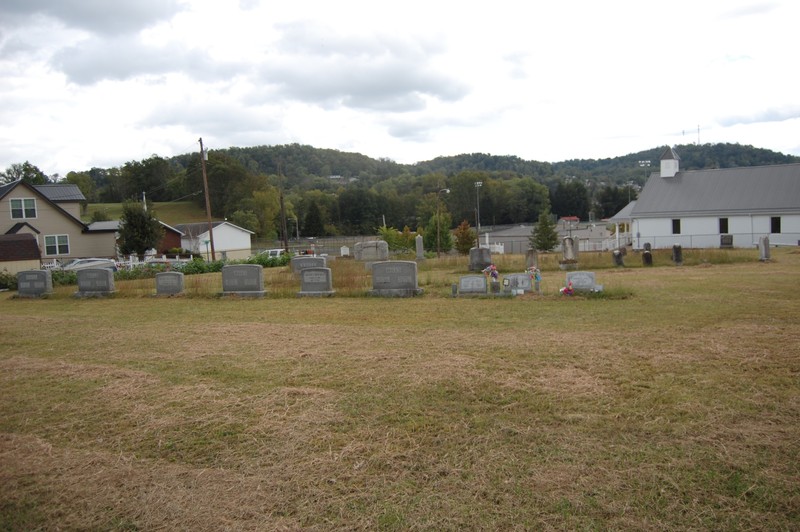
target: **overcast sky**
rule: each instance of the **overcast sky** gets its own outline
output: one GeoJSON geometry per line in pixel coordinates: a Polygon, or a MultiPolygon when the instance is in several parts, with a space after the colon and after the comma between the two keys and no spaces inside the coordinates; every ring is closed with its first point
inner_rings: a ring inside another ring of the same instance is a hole
{"type": "Polygon", "coordinates": [[[197,150],[200,136],[209,149],[299,143],[412,163],[442,156],[480,152],[554,162],[568,159],[613,157],[669,144],[733,142],[800,155],[800,92],[797,31],[800,3],[795,0],[755,1],[680,0],[669,2],[598,0],[477,2],[470,0],[339,1],[179,0],[1,0],[0,5],[0,169],[28,160],[47,174],[119,165],[155,154],[166,157],[197,150]]]}

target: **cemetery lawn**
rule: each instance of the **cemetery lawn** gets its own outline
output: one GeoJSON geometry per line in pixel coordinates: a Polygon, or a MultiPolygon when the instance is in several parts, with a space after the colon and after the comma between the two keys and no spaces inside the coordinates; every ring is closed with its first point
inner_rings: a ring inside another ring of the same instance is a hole
{"type": "Polygon", "coordinates": [[[410,299],[269,297],[259,300],[205,297],[119,297],[85,300],[62,297],[25,301],[0,292],[0,530],[167,530],[356,530],[721,529],[800,530],[800,253],[795,249],[776,249],[772,261],[596,270],[607,297],[565,297],[554,295],[564,272],[545,272],[546,295],[496,299],[450,298],[448,284],[467,272],[430,261],[419,277],[431,283],[424,296],[410,299]]]}

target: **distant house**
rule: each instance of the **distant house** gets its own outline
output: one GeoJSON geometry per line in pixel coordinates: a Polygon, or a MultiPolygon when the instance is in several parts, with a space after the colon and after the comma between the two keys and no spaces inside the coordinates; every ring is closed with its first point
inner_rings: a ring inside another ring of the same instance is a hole
{"type": "MultiPolygon", "coordinates": [[[[181,248],[182,244],[181,240],[183,233],[171,226],[160,221],[164,234],[154,250],[150,250],[147,254],[168,254],[173,248],[181,248]]],[[[90,230],[113,230],[118,241],[119,235],[120,220],[112,220],[110,221],[102,221],[94,222],[89,225],[90,230]]]]}
{"type": "Polygon", "coordinates": [[[668,147],[661,156],[660,171],[651,174],[638,199],[611,218],[611,222],[631,224],[631,240],[634,248],[641,249],[647,242],[654,248],[669,248],[676,244],[690,248],[739,247],[754,247],[761,236],[768,236],[771,245],[798,245],[800,241],[800,164],[795,164],[684,171],[679,170],[680,160],[674,149],[668,147]]]}
{"type": "Polygon", "coordinates": [[[21,233],[19,234],[12,234],[0,235],[0,272],[4,271],[13,274],[23,271],[41,268],[41,253],[35,236],[30,233],[21,233]]]}
{"type": "Polygon", "coordinates": [[[42,260],[51,262],[55,260],[67,261],[75,258],[98,257],[116,258],[115,230],[91,228],[80,220],[80,203],[86,200],[79,188],[72,184],[32,185],[20,180],[0,186],[0,235],[29,234],[33,235],[40,250],[42,260]]]}
{"type": "MultiPolygon", "coordinates": [[[[251,255],[251,238],[254,233],[226,221],[214,221],[212,225],[214,244],[216,259],[237,259],[246,258],[251,255]]],[[[210,237],[207,222],[198,223],[177,224],[173,227],[183,234],[181,241],[181,247],[195,254],[201,255],[210,261],[210,237]]]]}

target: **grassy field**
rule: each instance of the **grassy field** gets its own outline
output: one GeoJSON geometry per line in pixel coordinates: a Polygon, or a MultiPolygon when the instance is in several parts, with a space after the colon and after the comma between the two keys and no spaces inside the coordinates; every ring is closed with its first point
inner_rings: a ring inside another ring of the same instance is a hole
{"type": "MultiPolygon", "coordinates": [[[[153,204],[153,209],[158,219],[166,224],[171,225],[185,223],[202,222],[207,220],[205,210],[194,202],[190,201],[184,201],[182,202],[157,202],[153,204]]],[[[91,220],[93,212],[98,211],[104,211],[110,220],[119,220],[122,213],[122,203],[94,203],[89,205],[85,214],[81,216],[82,220],[87,223],[91,220]]]]}
{"type": "MultiPolygon", "coordinates": [[[[155,299],[152,280],[119,283],[117,295],[108,299],[74,300],[69,286],[42,300],[14,299],[11,292],[0,297],[0,530],[169,530],[356,530],[721,529],[798,530],[800,523],[800,252],[783,248],[762,264],[753,250],[709,258],[685,251],[686,265],[677,268],[658,256],[655,268],[595,269],[606,297],[564,297],[556,295],[565,274],[545,267],[544,294],[512,298],[453,299],[449,286],[467,271],[464,259],[427,260],[419,269],[424,296],[411,299],[360,298],[368,278],[352,261],[333,260],[335,298],[297,299],[298,284],[285,269],[266,269],[268,296],[260,300],[215,297],[222,285],[217,275],[187,276],[187,296],[155,299]]],[[[500,271],[522,271],[522,257],[502,257],[500,271]]]]}

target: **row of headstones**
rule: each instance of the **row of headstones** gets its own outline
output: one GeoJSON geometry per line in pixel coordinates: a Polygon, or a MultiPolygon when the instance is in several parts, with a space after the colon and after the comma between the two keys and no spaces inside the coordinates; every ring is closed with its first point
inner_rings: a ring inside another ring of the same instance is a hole
{"type": "MultiPolygon", "coordinates": [[[[418,287],[417,264],[413,261],[384,261],[372,263],[372,277],[373,287],[369,294],[384,297],[407,297],[422,294],[422,289],[418,287]]],[[[327,266],[325,257],[301,257],[292,259],[292,270],[300,279],[301,289],[297,296],[329,296],[334,294],[331,270],[327,266]]],[[[261,297],[265,296],[263,268],[258,264],[224,265],[222,272],[223,295],[234,295],[248,297],[261,297]]],[[[110,295],[115,292],[113,271],[104,269],[85,269],[77,272],[78,290],[74,293],[74,297],[97,297],[110,295]]],[[[49,270],[32,270],[17,273],[18,293],[19,297],[40,297],[53,292],[52,275],[49,270]]],[[[184,290],[184,274],[180,272],[161,272],[155,275],[156,295],[168,296],[182,294],[184,290]]]]}
{"type": "MultiPolygon", "coordinates": [[[[452,286],[452,296],[513,295],[521,295],[527,293],[541,293],[540,283],[533,278],[528,272],[504,275],[502,282],[490,282],[485,275],[469,275],[460,277],[458,284],[452,286]]],[[[597,285],[595,272],[583,271],[568,271],[566,275],[565,285],[572,284],[573,290],[579,292],[599,292],[603,291],[603,285],[597,285]]]]}
{"type": "MultiPolygon", "coordinates": [[[[757,245],[760,257],[760,261],[766,261],[770,260],[769,236],[760,236],[757,245]]],[[[643,266],[653,266],[652,249],[651,243],[644,243],[644,250],[642,253],[643,266]]],[[[679,266],[683,264],[682,246],[676,243],[672,249],[671,259],[674,264],[679,266]]],[[[617,249],[612,252],[613,261],[615,266],[624,266],[624,250],[617,249]]]]}

